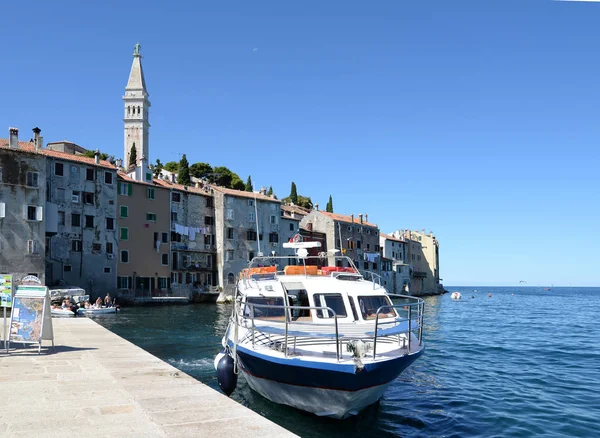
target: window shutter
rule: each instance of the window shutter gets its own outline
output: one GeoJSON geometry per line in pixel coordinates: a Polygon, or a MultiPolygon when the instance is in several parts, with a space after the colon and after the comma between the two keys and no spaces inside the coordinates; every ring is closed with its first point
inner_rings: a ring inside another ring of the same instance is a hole
{"type": "Polygon", "coordinates": [[[128,183],[128,196],[132,196],[132,184],[130,183],[128,183]]]}
{"type": "Polygon", "coordinates": [[[121,183],[119,180],[118,185],[118,194],[121,194],[121,183]]]}
{"type": "Polygon", "coordinates": [[[5,216],[5,203],[0,203],[0,218],[4,218],[5,216]]]}
{"type": "Polygon", "coordinates": [[[36,207],[36,220],[38,221],[42,221],[43,219],[43,207],[36,207]]]}
{"type": "Polygon", "coordinates": [[[28,207],[27,205],[23,205],[23,217],[26,221],[27,219],[27,213],[28,207]]]}

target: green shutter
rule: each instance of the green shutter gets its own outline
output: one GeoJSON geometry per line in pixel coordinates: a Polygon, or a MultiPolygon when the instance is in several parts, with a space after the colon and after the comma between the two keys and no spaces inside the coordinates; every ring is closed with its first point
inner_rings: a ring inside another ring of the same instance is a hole
{"type": "Polygon", "coordinates": [[[130,182],[128,185],[128,196],[132,196],[132,185],[130,182]]]}
{"type": "Polygon", "coordinates": [[[121,182],[118,182],[118,195],[122,194],[121,193],[121,182]]]}
{"type": "Polygon", "coordinates": [[[128,228],[126,228],[122,227],[120,230],[120,239],[123,240],[128,240],[128,228]]]}
{"type": "Polygon", "coordinates": [[[128,216],[128,207],[126,206],[121,206],[120,209],[120,216],[123,218],[127,218],[128,216]]]}

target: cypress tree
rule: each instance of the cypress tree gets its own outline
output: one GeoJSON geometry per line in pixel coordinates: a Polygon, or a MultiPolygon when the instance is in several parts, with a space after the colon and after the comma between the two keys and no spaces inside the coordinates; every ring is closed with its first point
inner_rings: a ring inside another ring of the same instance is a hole
{"type": "Polygon", "coordinates": [[[268,190],[267,195],[269,196],[273,195],[273,190],[271,185],[268,190]]]}
{"type": "Polygon", "coordinates": [[[326,207],[326,211],[330,213],[333,213],[333,208],[332,197],[330,194],[329,200],[326,207]]]}
{"type": "Polygon", "coordinates": [[[252,182],[251,180],[251,176],[249,175],[247,179],[247,181],[245,185],[245,191],[250,192],[254,191],[253,190],[252,182]]]}
{"type": "Polygon", "coordinates": [[[183,156],[181,160],[179,165],[178,176],[178,183],[187,186],[189,186],[191,182],[189,168],[189,164],[185,154],[183,154],[183,156]]]}
{"type": "Polygon", "coordinates": [[[133,143],[130,151],[129,160],[129,166],[134,165],[136,165],[137,159],[137,151],[135,145],[135,143],[133,143]]]}
{"type": "Polygon", "coordinates": [[[296,186],[294,182],[292,182],[291,185],[290,199],[296,206],[298,203],[298,197],[297,190],[296,186]]]}

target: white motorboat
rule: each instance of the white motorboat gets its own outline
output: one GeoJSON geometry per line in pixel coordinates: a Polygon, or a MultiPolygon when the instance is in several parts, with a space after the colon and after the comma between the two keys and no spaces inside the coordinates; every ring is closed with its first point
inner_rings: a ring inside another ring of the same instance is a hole
{"type": "Polygon", "coordinates": [[[214,360],[220,387],[228,394],[235,389],[238,369],[251,388],[269,400],[323,416],[342,418],[355,414],[380,399],[390,384],[423,352],[422,331],[424,302],[421,298],[388,294],[377,275],[362,276],[349,258],[322,252],[317,256],[308,256],[308,249],[321,247],[318,242],[289,242],[282,246],[296,249],[297,257],[257,257],[240,274],[231,318],[222,342],[224,349],[214,360]]]}
{"type": "Polygon", "coordinates": [[[457,292],[452,292],[450,298],[453,300],[458,300],[462,299],[462,297],[461,293],[456,291],[457,292]]]}
{"type": "Polygon", "coordinates": [[[59,307],[55,308],[51,308],[51,316],[54,317],[74,317],[75,313],[72,311],[68,309],[59,307]]]}
{"type": "Polygon", "coordinates": [[[115,314],[119,311],[119,307],[103,307],[99,308],[93,306],[88,308],[79,308],[77,311],[78,315],[93,316],[109,314],[115,314]]]}

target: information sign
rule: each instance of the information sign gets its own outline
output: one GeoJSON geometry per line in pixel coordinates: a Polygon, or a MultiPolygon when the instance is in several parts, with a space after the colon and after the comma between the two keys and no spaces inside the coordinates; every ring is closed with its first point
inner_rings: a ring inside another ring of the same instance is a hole
{"type": "Polygon", "coordinates": [[[12,290],[13,284],[12,275],[6,274],[0,274],[0,307],[12,307],[12,296],[13,292],[12,290]]]}
{"type": "Polygon", "coordinates": [[[12,342],[23,343],[37,343],[41,352],[42,340],[52,340],[53,345],[53,334],[50,305],[50,297],[48,288],[44,286],[30,285],[19,285],[16,290],[13,302],[9,332],[8,343],[12,342]]]}

